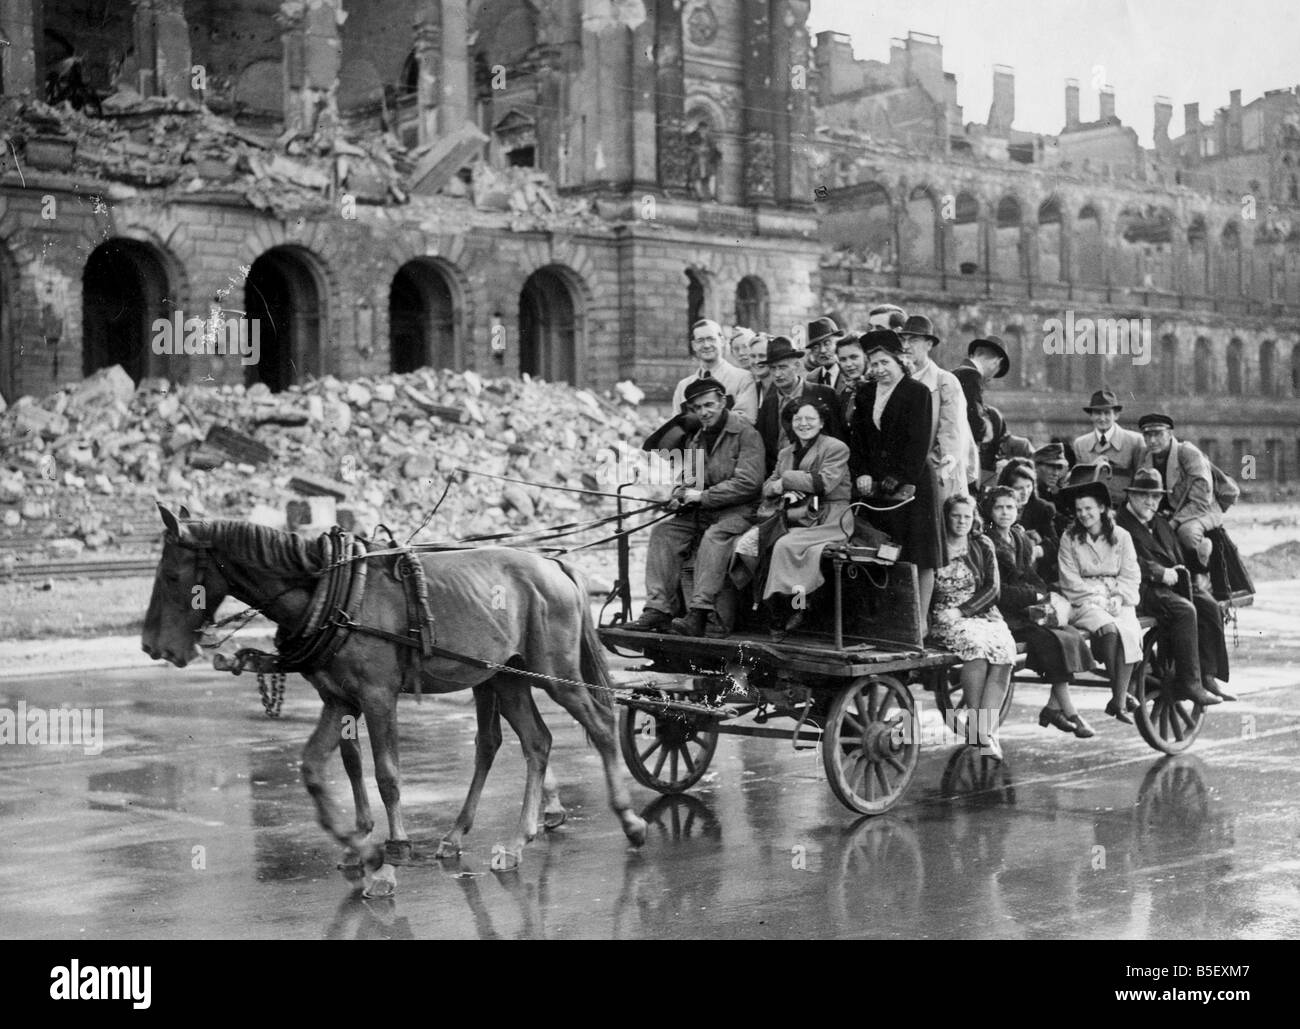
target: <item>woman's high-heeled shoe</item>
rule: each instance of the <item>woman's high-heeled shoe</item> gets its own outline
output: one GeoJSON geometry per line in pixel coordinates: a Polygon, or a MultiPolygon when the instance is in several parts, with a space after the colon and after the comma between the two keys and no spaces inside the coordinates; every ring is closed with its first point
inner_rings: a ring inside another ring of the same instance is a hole
{"type": "Polygon", "coordinates": [[[1074,716],[1069,716],[1072,723],[1074,733],[1078,738],[1085,739],[1093,737],[1096,733],[1092,728],[1077,712],[1074,716]]]}
{"type": "Polygon", "coordinates": [[[1105,713],[1110,716],[1125,724],[1132,725],[1133,721],[1129,716],[1126,710],[1121,710],[1113,698],[1107,704],[1105,708],[1105,713]]]}
{"type": "Polygon", "coordinates": [[[1066,733],[1075,733],[1075,726],[1068,716],[1059,708],[1044,707],[1040,712],[1038,721],[1041,727],[1053,726],[1066,733]]]}

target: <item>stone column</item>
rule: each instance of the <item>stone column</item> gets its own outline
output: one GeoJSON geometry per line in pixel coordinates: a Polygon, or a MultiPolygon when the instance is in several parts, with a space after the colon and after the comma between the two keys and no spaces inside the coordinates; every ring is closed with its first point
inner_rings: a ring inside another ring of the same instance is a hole
{"type": "Polygon", "coordinates": [[[3,70],[0,82],[0,92],[11,95],[27,92],[42,95],[41,84],[37,81],[36,43],[42,36],[42,5],[34,0],[6,0],[4,17],[0,25],[7,34],[8,46],[0,45],[0,66],[3,70]]]}
{"type": "Polygon", "coordinates": [[[341,44],[338,33],[337,11],[340,0],[307,0],[302,9],[293,4],[283,4],[275,17],[281,26],[284,55],[284,107],[286,128],[311,133],[324,123],[338,124],[337,97],[338,77],[341,61],[341,44]]]}
{"type": "Polygon", "coordinates": [[[809,0],[774,0],[770,22],[771,44],[770,85],[773,126],[774,185],[777,202],[784,204],[792,203],[810,204],[812,200],[809,179],[809,161],[807,139],[812,129],[811,103],[807,84],[810,68],[809,38],[805,25],[810,5],[809,0]]]}
{"type": "Polygon", "coordinates": [[[470,64],[468,49],[468,19],[467,0],[442,0],[440,49],[441,57],[440,90],[438,100],[438,132],[445,135],[458,130],[470,118],[471,100],[470,64]]]}
{"type": "Polygon", "coordinates": [[[163,96],[184,100],[191,97],[192,60],[188,25],[185,17],[183,0],[137,0],[133,17],[134,42],[139,69],[139,90],[143,96],[163,96]]]}
{"type": "Polygon", "coordinates": [[[440,0],[427,0],[418,5],[413,22],[413,49],[418,68],[417,91],[418,115],[418,139],[420,144],[428,143],[437,137],[442,75],[441,42],[442,38],[442,10],[440,0]]]}
{"type": "Polygon", "coordinates": [[[688,184],[688,157],[685,139],[687,132],[684,120],[684,64],[682,12],[676,0],[656,0],[654,17],[654,107],[657,129],[655,133],[657,176],[660,187],[668,191],[684,191],[688,184]]]}
{"type": "Polygon", "coordinates": [[[773,204],[776,199],[774,148],[772,53],[769,0],[741,0],[744,79],[743,145],[745,166],[744,194],[747,204],[773,204]]]}

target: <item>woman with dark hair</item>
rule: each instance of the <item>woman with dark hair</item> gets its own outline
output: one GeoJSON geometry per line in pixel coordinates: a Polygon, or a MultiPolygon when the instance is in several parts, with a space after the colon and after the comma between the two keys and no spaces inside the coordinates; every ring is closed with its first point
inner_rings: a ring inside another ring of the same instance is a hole
{"type": "MultiPolygon", "coordinates": [[[[1127,693],[1134,666],[1142,660],[1142,635],[1135,608],[1139,601],[1141,574],[1132,538],[1125,529],[1113,523],[1110,494],[1106,483],[1097,479],[1063,488],[1060,493],[1061,503],[1074,513],[1074,520],[1062,537],[1058,557],[1061,591],[1071,603],[1070,624],[1091,632],[1093,653],[1107,666],[1113,696],[1106,706],[1106,713],[1129,725],[1133,722],[1127,713],[1139,707],[1135,699],[1127,693]]],[[[1073,476],[1086,466],[1079,466],[1071,472],[1073,476]]]]}
{"type": "Polygon", "coordinates": [[[1000,761],[1003,755],[996,734],[1000,710],[1016,657],[1016,644],[998,608],[1000,578],[993,543],[975,529],[975,503],[969,496],[953,495],[943,505],[948,562],[936,570],[931,617],[931,638],[963,659],[960,675],[965,704],[980,730],[974,740],[967,725],[967,742],[978,742],[1000,761]]]}
{"type": "Polygon", "coordinates": [[[1082,738],[1093,737],[1094,732],[1073,707],[1069,694],[1069,682],[1078,671],[1091,670],[1093,664],[1088,647],[1078,630],[1070,626],[1048,627],[1031,617],[1031,607],[1048,604],[1050,589],[1033,568],[1033,545],[1017,520],[1021,510],[1015,490],[1009,486],[994,486],[986,496],[987,535],[994,547],[997,558],[1001,587],[998,605],[1015,640],[1026,644],[1027,666],[1051,682],[1051,697],[1039,715],[1039,726],[1052,726],[1082,738]]]}
{"type": "Polygon", "coordinates": [[[780,637],[797,630],[804,623],[812,593],[825,582],[820,569],[821,554],[827,544],[846,541],[847,533],[840,520],[850,502],[849,449],[846,444],[823,431],[833,415],[824,405],[813,401],[795,401],[787,411],[795,441],[781,449],[774,472],[763,486],[764,501],[769,504],[783,498],[787,504],[785,517],[789,530],[773,545],[763,597],[772,612],[773,635],[780,637]],[[791,612],[781,631],[780,597],[790,597],[791,612]]]}
{"type": "Polygon", "coordinates": [[[1014,459],[1004,467],[997,480],[997,486],[1012,488],[1019,510],[1017,522],[1023,529],[1026,536],[1038,551],[1033,560],[1038,575],[1046,582],[1055,582],[1057,578],[1056,557],[1059,545],[1059,534],[1056,528],[1057,511],[1054,505],[1036,494],[1037,478],[1032,460],[1014,459]]]}
{"type": "Polygon", "coordinates": [[[934,569],[947,561],[938,502],[937,474],[928,459],[932,426],[931,390],[911,377],[901,337],[893,329],[873,329],[859,338],[867,360],[867,377],[856,389],[849,438],[851,450],[850,464],[856,491],[868,504],[870,521],[903,547],[902,558],[918,568],[923,636],[934,585],[934,569]]]}

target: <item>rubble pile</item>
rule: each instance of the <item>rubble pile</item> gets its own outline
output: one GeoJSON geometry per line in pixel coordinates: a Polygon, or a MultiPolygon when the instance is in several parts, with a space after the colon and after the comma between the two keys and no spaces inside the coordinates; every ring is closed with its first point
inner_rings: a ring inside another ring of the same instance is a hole
{"type": "MultiPolygon", "coordinates": [[[[501,481],[462,469],[545,484],[612,491],[622,470],[616,461],[621,440],[635,450],[657,419],[626,402],[636,391],[616,391],[613,399],[563,385],[426,369],[407,374],[341,381],[331,376],[277,394],[257,385],[177,385],[149,378],[138,386],[116,365],[43,399],[20,398],[0,418],[0,545],[0,565],[78,556],[84,551],[152,549],[158,532],[155,498],[203,517],[233,517],[306,532],[323,531],[335,522],[365,533],[384,523],[403,541],[438,507],[416,540],[434,541],[590,520],[615,512],[613,500],[501,481]]],[[[638,486],[631,495],[644,498],[667,491],[638,486]]]]}

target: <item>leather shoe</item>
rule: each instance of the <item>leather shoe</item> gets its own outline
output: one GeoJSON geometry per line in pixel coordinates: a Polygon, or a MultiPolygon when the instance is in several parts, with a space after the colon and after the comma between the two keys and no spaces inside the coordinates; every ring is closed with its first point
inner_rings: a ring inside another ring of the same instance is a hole
{"type": "Polygon", "coordinates": [[[1114,699],[1108,701],[1105,710],[1106,714],[1115,718],[1122,723],[1132,725],[1133,721],[1126,710],[1121,710],[1114,699]]]}
{"type": "Polygon", "coordinates": [[[806,612],[802,610],[796,610],[785,622],[784,630],[786,634],[797,632],[801,627],[805,620],[806,612]]]}
{"type": "Polygon", "coordinates": [[[1204,690],[1220,698],[1221,700],[1230,702],[1238,700],[1237,696],[1223,689],[1213,677],[1207,677],[1203,679],[1204,690]]]}
{"type": "Polygon", "coordinates": [[[1078,738],[1085,739],[1093,737],[1096,733],[1092,728],[1081,716],[1076,713],[1071,719],[1074,733],[1078,738]]]}
{"type": "Polygon", "coordinates": [[[645,608],[637,619],[629,623],[626,628],[633,631],[658,632],[666,631],[672,619],[669,614],[650,608],[645,608]]]}
{"type": "Polygon", "coordinates": [[[1185,698],[1206,706],[1216,705],[1222,703],[1222,699],[1214,693],[1209,692],[1204,686],[1194,682],[1188,682],[1177,688],[1175,692],[1185,698]]]}
{"type": "Polygon", "coordinates": [[[693,608],[685,616],[673,619],[670,625],[670,631],[674,634],[685,636],[701,637],[705,635],[705,627],[709,612],[705,609],[693,608]]]}
{"type": "Polygon", "coordinates": [[[1058,708],[1044,707],[1040,712],[1038,721],[1041,727],[1053,726],[1066,733],[1075,733],[1075,723],[1058,708]]]}
{"type": "Polygon", "coordinates": [[[709,613],[706,623],[705,630],[705,635],[709,638],[728,638],[731,634],[731,629],[724,624],[715,611],[709,613]]]}

